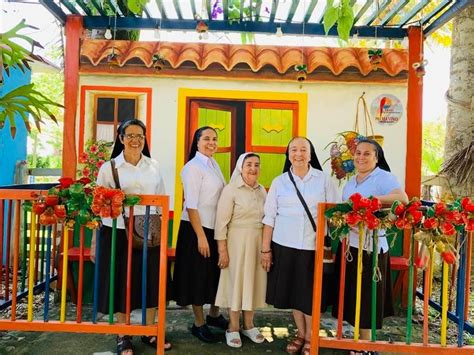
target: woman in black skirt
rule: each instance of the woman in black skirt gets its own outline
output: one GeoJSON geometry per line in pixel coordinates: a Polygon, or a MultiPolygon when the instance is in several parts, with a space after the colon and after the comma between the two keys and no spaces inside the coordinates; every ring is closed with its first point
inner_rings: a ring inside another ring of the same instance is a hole
{"type": "MultiPolygon", "coordinates": [[[[343,191],[343,199],[347,200],[352,194],[358,193],[365,197],[373,196],[379,199],[383,204],[389,204],[396,200],[407,203],[408,198],[396,178],[391,172],[381,147],[376,141],[364,138],[359,140],[354,156],[354,165],[358,173],[345,184],[343,191]]],[[[383,230],[379,230],[378,240],[378,264],[380,279],[377,283],[377,297],[376,328],[381,329],[383,318],[393,315],[393,309],[389,246],[383,230]]],[[[371,339],[371,284],[373,276],[372,265],[372,233],[367,232],[364,236],[363,247],[364,245],[363,258],[361,305],[360,320],[360,339],[371,339]]],[[[346,262],[346,274],[344,298],[344,319],[354,326],[355,320],[357,273],[357,260],[359,240],[359,235],[357,229],[352,229],[349,236],[349,250],[351,257],[346,262]]],[[[340,245],[336,258],[336,280],[339,280],[341,253],[340,245]]],[[[337,317],[339,307],[338,300],[338,288],[333,309],[333,316],[337,317]]]]}
{"type": "Polygon", "coordinates": [[[173,296],[179,306],[192,305],[195,319],[191,330],[192,334],[202,341],[207,342],[215,342],[216,338],[207,326],[218,327],[225,330],[228,328],[228,322],[219,312],[219,307],[214,306],[220,274],[218,263],[217,243],[214,239],[214,229],[217,204],[222,190],[225,184],[225,180],[219,167],[213,156],[217,149],[217,132],[208,125],[200,128],[195,132],[188,161],[183,168],[181,174],[184,192],[184,204],[177,241],[173,285],[173,296]],[[209,315],[204,319],[203,304],[211,304],[209,315]]]}
{"type": "MultiPolygon", "coordinates": [[[[305,137],[295,137],[289,142],[286,153],[286,160],[283,174],[274,179],[268,193],[264,209],[265,216],[263,220],[264,225],[261,264],[268,272],[266,302],[277,308],[286,309],[293,309],[293,314],[298,332],[296,338],[289,342],[286,349],[287,353],[300,353],[309,354],[311,336],[313,287],[315,248],[315,232],[310,219],[302,203],[297,194],[296,186],[309,209],[313,220],[317,218],[317,203],[322,202],[339,202],[340,198],[335,186],[329,175],[324,173],[318,160],[312,143],[305,137]]],[[[321,304],[323,310],[326,304],[321,304]]],[[[323,303],[327,301],[323,296],[323,303]]]]}
{"type": "MultiPolygon", "coordinates": [[[[146,194],[161,195],[166,194],[161,173],[157,161],[150,158],[150,154],[146,139],[146,127],[142,121],[134,119],[123,122],[118,128],[117,136],[111,156],[115,163],[121,189],[127,194],[146,194]]],[[[128,248],[128,242],[124,227],[123,216],[118,216],[117,221],[117,228],[115,274],[114,309],[119,323],[126,323],[126,291],[128,248]]],[[[100,246],[99,271],[101,285],[98,297],[98,311],[105,314],[109,314],[109,287],[111,260],[111,254],[112,218],[103,218],[99,242],[100,246]]],[[[158,295],[160,252],[159,247],[147,248],[147,269],[146,320],[147,324],[154,324],[158,295]]],[[[134,249],[132,254],[131,301],[131,310],[142,308],[142,250],[134,249]]],[[[105,187],[116,188],[116,184],[113,176],[111,162],[103,163],[98,173],[97,184],[105,187]]],[[[120,334],[117,338],[117,354],[133,354],[133,348],[131,336],[120,334]]],[[[146,344],[156,348],[157,340],[155,336],[142,336],[141,340],[146,344]]],[[[134,207],[134,215],[145,215],[145,207],[138,206],[134,207]]],[[[165,341],[165,350],[170,350],[171,344],[165,341]]]]}

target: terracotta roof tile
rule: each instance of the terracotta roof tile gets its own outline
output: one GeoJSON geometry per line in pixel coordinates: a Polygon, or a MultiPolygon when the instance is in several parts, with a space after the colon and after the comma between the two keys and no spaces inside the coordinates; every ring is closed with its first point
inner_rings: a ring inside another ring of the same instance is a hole
{"type": "MultiPolygon", "coordinates": [[[[153,63],[153,55],[159,53],[173,69],[177,69],[186,62],[192,62],[199,71],[204,71],[211,65],[219,64],[227,71],[232,71],[234,67],[240,64],[246,64],[253,72],[257,72],[266,66],[272,66],[278,73],[283,74],[290,70],[297,64],[307,63],[308,73],[315,71],[320,67],[324,67],[337,76],[350,67],[356,68],[364,77],[374,70],[368,59],[367,48],[342,48],[320,47],[293,47],[219,44],[195,43],[180,43],[162,42],[160,46],[159,42],[146,42],[99,40],[85,39],[82,44],[81,49],[82,60],[88,61],[94,66],[105,63],[108,55],[114,51],[118,56],[119,67],[125,66],[129,61],[138,59],[147,67],[151,67],[153,63]]],[[[391,49],[384,49],[382,61],[378,68],[393,77],[408,69],[408,54],[407,50],[391,49]]]]}

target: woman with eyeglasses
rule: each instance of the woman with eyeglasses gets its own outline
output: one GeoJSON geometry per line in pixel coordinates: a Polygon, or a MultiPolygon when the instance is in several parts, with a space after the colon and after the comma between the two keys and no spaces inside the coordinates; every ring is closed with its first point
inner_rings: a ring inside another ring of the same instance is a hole
{"type": "MultiPolygon", "coordinates": [[[[123,122],[118,128],[117,135],[111,156],[117,172],[121,189],[127,194],[138,194],[161,195],[166,194],[160,167],[157,161],[151,158],[146,138],[146,128],[143,122],[135,119],[123,122]]],[[[119,216],[117,221],[115,272],[114,309],[119,324],[126,322],[126,306],[128,243],[123,217],[119,216]]],[[[101,288],[99,289],[98,302],[98,311],[105,314],[109,313],[109,290],[111,258],[112,219],[103,217],[99,242],[100,246],[99,271],[101,288]]],[[[147,266],[146,323],[150,325],[154,323],[156,313],[159,277],[157,270],[160,260],[159,247],[148,248],[147,259],[147,266]]],[[[142,249],[132,249],[131,310],[142,308],[142,249]]],[[[117,188],[113,175],[113,169],[111,161],[102,164],[98,174],[97,184],[110,188],[117,188]]],[[[117,339],[117,353],[127,355],[133,354],[132,337],[124,334],[118,334],[117,339]]],[[[152,347],[157,348],[157,336],[141,336],[142,342],[152,347]]],[[[145,208],[137,205],[134,209],[134,215],[145,215],[145,208]]],[[[171,344],[165,340],[165,350],[171,349],[171,344]]]]}
{"type": "Polygon", "coordinates": [[[212,127],[204,126],[195,131],[188,160],[181,172],[184,195],[184,204],[180,224],[176,249],[176,257],[173,282],[173,297],[179,306],[191,305],[194,313],[194,322],[190,332],[201,341],[210,343],[218,341],[208,326],[216,327],[226,330],[229,322],[219,313],[219,307],[214,305],[219,280],[220,272],[218,265],[218,256],[217,243],[214,239],[214,230],[218,200],[225,183],[221,170],[213,156],[217,149],[217,133],[212,127]],[[203,305],[211,304],[209,315],[204,319],[203,305]]]}

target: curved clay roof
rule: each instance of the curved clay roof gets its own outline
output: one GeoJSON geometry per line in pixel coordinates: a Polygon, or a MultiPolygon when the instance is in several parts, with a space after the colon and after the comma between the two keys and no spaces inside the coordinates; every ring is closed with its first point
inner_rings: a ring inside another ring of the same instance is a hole
{"type": "MultiPolygon", "coordinates": [[[[120,67],[140,61],[147,67],[153,67],[153,55],[159,53],[173,69],[177,69],[185,63],[190,62],[194,64],[197,70],[204,71],[212,65],[220,65],[227,71],[231,71],[237,66],[247,65],[252,72],[257,72],[268,66],[273,67],[279,74],[283,74],[302,62],[302,49],[298,47],[215,44],[199,43],[185,43],[163,42],[153,42],[100,40],[84,39],[81,48],[81,57],[95,66],[106,62],[108,55],[114,50],[120,67]]],[[[333,74],[337,76],[350,67],[356,68],[364,77],[370,74],[374,69],[369,60],[367,48],[303,47],[303,53],[308,73],[312,73],[320,67],[325,67],[333,74]]],[[[408,54],[407,50],[391,49],[384,49],[381,63],[378,68],[393,77],[408,69],[408,54]]]]}

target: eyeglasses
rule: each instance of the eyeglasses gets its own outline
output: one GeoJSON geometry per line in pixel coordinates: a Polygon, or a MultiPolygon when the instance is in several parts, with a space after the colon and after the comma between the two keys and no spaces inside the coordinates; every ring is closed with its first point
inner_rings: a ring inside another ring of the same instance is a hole
{"type": "Polygon", "coordinates": [[[142,141],[146,138],[145,137],[143,134],[124,134],[123,136],[128,139],[130,140],[137,139],[141,141],[142,141]]]}

